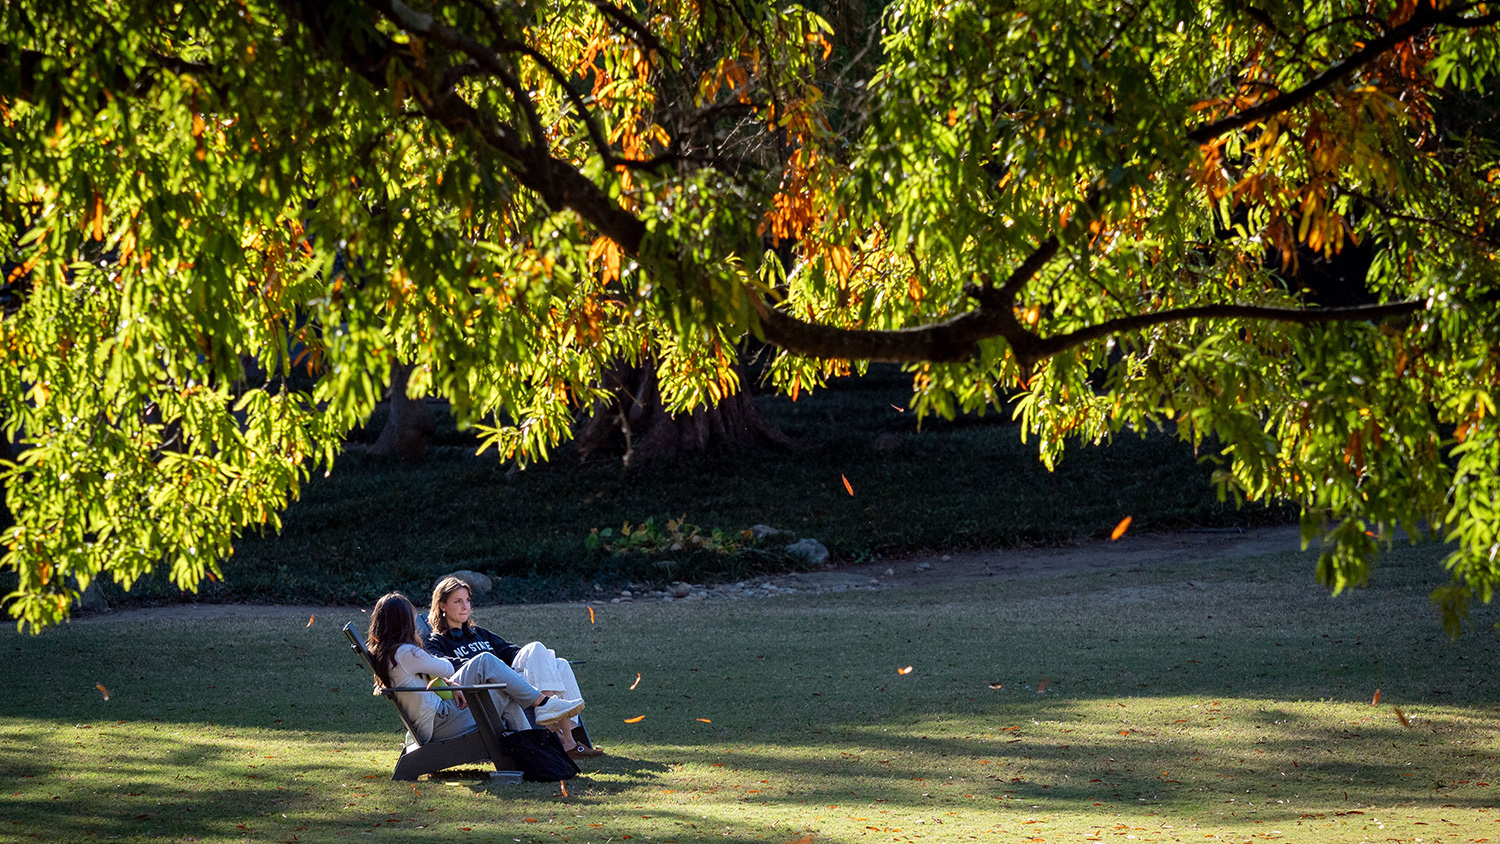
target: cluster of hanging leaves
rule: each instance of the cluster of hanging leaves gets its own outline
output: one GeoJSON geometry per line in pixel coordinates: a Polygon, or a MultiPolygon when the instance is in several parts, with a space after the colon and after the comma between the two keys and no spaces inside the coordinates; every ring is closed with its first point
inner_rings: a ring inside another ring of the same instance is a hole
{"type": "MultiPolygon", "coordinates": [[[[1034,273],[1005,300],[1015,326],[993,332],[962,362],[917,364],[915,407],[922,412],[975,412],[1009,398],[1049,466],[1070,441],[1101,441],[1121,431],[1171,425],[1186,440],[1219,449],[1217,479],[1227,496],[1300,501],[1306,540],[1326,542],[1317,576],[1335,592],[1364,583],[1379,542],[1398,528],[1453,540],[1453,585],[1433,594],[1455,635],[1470,595],[1489,601],[1500,578],[1500,427],[1494,416],[1500,343],[1500,273],[1492,224],[1500,218],[1500,131],[1469,132],[1457,111],[1498,107],[1494,96],[1460,97],[1461,89],[1487,90],[1500,66],[1500,6],[1482,3],[1328,2],[1297,11],[1229,3],[930,3],[917,1],[891,8],[884,66],[870,83],[869,129],[796,271],[787,298],[791,311],[837,326],[899,329],[981,309],[1016,267],[1041,254],[1034,273]],[[1318,309],[1318,291],[1303,289],[1304,270],[1349,260],[1355,252],[1369,265],[1359,304],[1408,303],[1400,317],[1286,325],[1277,313],[1318,309]],[[1066,338],[1040,359],[1018,356],[1012,338],[1066,338]]],[[[776,375],[788,390],[817,379],[827,361],[785,356],[776,375]]]]}
{"type": "Polygon", "coordinates": [[[1220,447],[1225,494],[1302,501],[1308,538],[1330,532],[1320,576],[1336,590],[1362,582],[1382,531],[1428,525],[1457,540],[1454,587],[1436,596],[1451,620],[1500,582],[1500,434],[1494,412],[1500,293],[1490,232],[1500,186],[1495,138],[1447,116],[1460,93],[1483,91],[1500,59],[1493,3],[1331,0],[1299,13],[1232,2],[896,2],[864,32],[838,32],[806,7],[753,0],[526,0],[522,2],[13,0],[0,7],[0,237],[5,263],[0,422],[18,450],[7,474],[6,566],[20,577],[7,610],[32,627],[62,620],[75,593],[101,574],[126,584],[161,565],[186,589],[214,576],[240,530],[269,524],[380,398],[394,360],[415,364],[410,391],[444,395],[501,457],[544,458],[599,395],[600,372],[620,362],[652,361],[673,410],[715,401],[736,390],[735,345],[755,333],[780,346],[769,377],[794,396],[873,358],[911,362],[918,411],[953,415],[1012,400],[1049,464],[1068,442],[1169,423],[1192,442],[1220,447]],[[1366,301],[1395,304],[1376,319],[1287,320],[1314,307],[1298,268],[1358,249],[1369,253],[1366,301]]]}
{"type": "Polygon", "coordinates": [[[411,32],[382,4],[100,2],[0,5],[0,236],[8,278],[0,344],[0,422],[19,451],[4,480],[10,513],[4,566],[20,575],[7,610],[35,628],[64,619],[75,594],[102,574],[126,585],[161,565],[185,589],[216,576],[237,532],[277,520],[312,472],[329,469],[343,435],[376,406],[395,360],[417,363],[411,391],[442,394],[502,457],[545,457],[595,397],[601,368],[650,355],[659,362],[664,394],[674,408],[715,400],[735,390],[733,345],[748,312],[736,255],[759,256],[756,225],[773,189],[759,184],[782,166],[768,115],[795,112],[826,27],[812,14],[762,5],[671,2],[625,12],[607,3],[440,4],[425,10],[505,52],[495,72],[411,32]],[[621,210],[649,222],[655,263],[722,266],[714,278],[639,272],[637,257],[508,173],[544,158],[575,170],[621,210]],[[475,134],[430,118],[438,82],[513,134],[529,161],[476,147],[475,134]],[[637,13],[652,22],[650,32],[632,29],[637,13]]]}

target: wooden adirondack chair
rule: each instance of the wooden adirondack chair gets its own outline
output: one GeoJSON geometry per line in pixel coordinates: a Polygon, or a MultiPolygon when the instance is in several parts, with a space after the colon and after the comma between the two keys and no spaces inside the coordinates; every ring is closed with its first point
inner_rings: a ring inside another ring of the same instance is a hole
{"type": "MultiPolygon", "coordinates": [[[[499,738],[504,731],[503,721],[488,691],[505,688],[505,684],[485,684],[472,686],[447,686],[448,690],[479,693],[466,697],[477,726],[475,730],[453,738],[423,742],[417,741],[417,732],[396,699],[397,694],[428,693],[425,687],[380,688],[378,692],[390,702],[407,731],[406,740],[392,776],[393,780],[415,780],[423,774],[436,772],[459,765],[489,761],[496,767],[491,778],[509,782],[521,782],[522,774],[511,757],[501,749],[499,738]]],[[[372,657],[350,622],[343,629],[353,650],[359,657],[364,668],[374,674],[372,657]]]]}

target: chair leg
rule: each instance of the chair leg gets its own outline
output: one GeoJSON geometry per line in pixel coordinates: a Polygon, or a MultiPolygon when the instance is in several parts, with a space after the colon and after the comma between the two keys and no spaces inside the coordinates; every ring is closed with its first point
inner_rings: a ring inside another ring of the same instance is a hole
{"type": "Polygon", "coordinates": [[[587,729],[581,716],[575,716],[575,725],[572,730],[571,734],[575,742],[580,746],[592,748],[593,745],[588,733],[587,729]]]}

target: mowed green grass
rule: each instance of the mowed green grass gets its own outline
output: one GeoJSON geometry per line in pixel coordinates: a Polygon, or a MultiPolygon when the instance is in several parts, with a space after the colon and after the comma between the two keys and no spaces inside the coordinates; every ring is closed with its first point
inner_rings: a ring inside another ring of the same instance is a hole
{"type": "Polygon", "coordinates": [[[748,842],[1151,841],[1500,841],[1500,746],[1495,720],[1500,664],[1490,607],[1476,614],[1477,630],[1450,644],[1426,604],[1426,593],[1442,578],[1437,547],[1391,553],[1368,589],[1332,599],[1312,585],[1310,554],[1287,554],[1201,565],[1178,564],[974,585],[742,601],[603,606],[541,606],[485,608],[479,620],[515,639],[542,638],[579,660],[593,737],[611,752],[562,791],[556,783],[488,787],[475,771],[408,784],[387,779],[398,748],[397,720],[353,661],[338,627],[365,618],[357,610],[230,621],[87,621],[31,637],[0,634],[0,841],[213,841],[748,842]]]}

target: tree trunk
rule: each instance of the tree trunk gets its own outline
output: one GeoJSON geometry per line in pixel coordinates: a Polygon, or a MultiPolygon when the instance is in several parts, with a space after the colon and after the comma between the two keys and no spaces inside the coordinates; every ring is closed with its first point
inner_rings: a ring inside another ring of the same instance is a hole
{"type": "Polygon", "coordinates": [[[389,409],[388,418],[370,452],[377,455],[397,455],[406,460],[417,460],[423,456],[429,440],[437,426],[423,398],[411,399],[406,393],[413,366],[399,363],[393,365],[388,405],[389,409]]]}
{"type": "Polygon", "coordinates": [[[748,393],[742,390],[711,407],[700,408],[689,413],[673,415],[666,410],[661,399],[655,367],[648,363],[633,368],[623,367],[605,376],[612,395],[610,400],[596,405],[593,415],[579,427],[575,439],[582,459],[596,451],[622,454],[625,466],[658,459],[668,459],[687,453],[704,451],[714,445],[731,443],[761,448],[784,449],[793,446],[793,441],[764,418],[748,393]]]}

